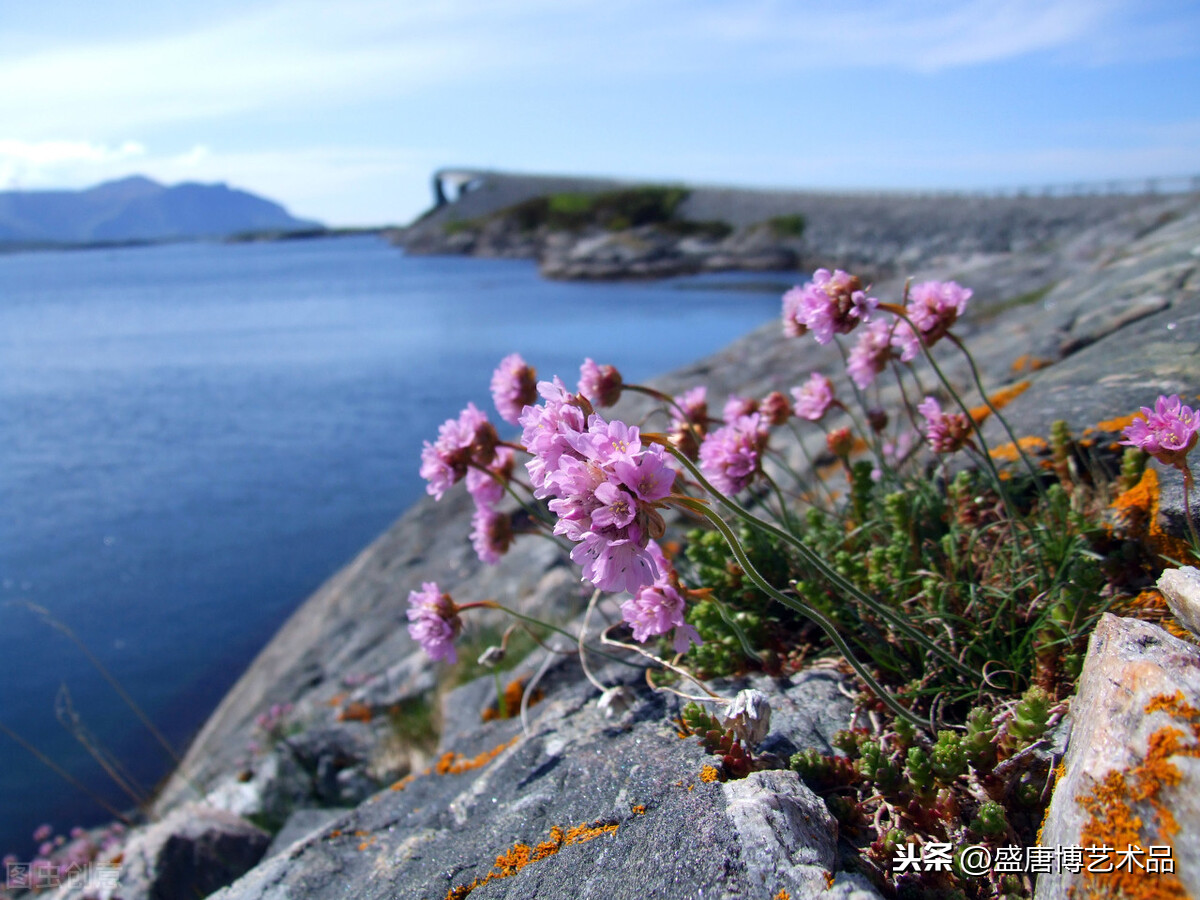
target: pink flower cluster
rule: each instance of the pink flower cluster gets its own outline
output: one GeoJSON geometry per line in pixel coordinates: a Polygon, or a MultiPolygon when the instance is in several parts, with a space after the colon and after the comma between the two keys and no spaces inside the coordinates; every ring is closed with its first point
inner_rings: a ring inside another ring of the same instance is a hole
{"type": "Polygon", "coordinates": [[[438,440],[433,443],[426,441],[422,449],[420,475],[428,481],[427,492],[440,500],[448,489],[464,477],[471,466],[484,467],[492,462],[499,437],[485,414],[470,402],[457,419],[449,419],[440,426],[438,440]]]}
{"type": "Polygon", "coordinates": [[[1178,395],[1158,396],[1154,408],[1141,407],[1142,417],[1134,420],[1123,432],[1125,439],[1120,443],[1144,450],[1164,464],[1174,466],[1182,469],[1186,467],[1186,456],[1196,444],[1200,428],[1200,414],[1184,404],[1178,395]]]}
{"type": "Polygon", "coordinates": [[[705,386],[698,386],[673,399],[679,414],[672,417],[668,433],[668,438],[671,444],[693,461],[697,458],[700,442],[707,431],[708,416],[707,391],[705,386]]]}
{"type": "Polygon", "coordinates": [[[631,626],[634,638],[643,643],[653,637],[667,634],[673,630],[673,646],[676,653],[684,653],[692,643],[700,647],[702,641],[696,629],[684,621],[686,601],[677,574],[656,542],[652,540],[648,544],[647,549],[660,573],[653,583],[639,588],[632,598],[622,603],[621,608],[624,620],[631,626]]]}
{"type": "Polygon", "coordinates": [[[527,464],[537,498],[551,498],[548,508],[558,516],[554,531],[577,543],[571,558],[583,568],[583,578],[603,590],[635,592],[662,574],[648,545],[651,538],[661,536],[664,524],[654,505],[670,493],[676,475],[661,445],[642,446],[639,429],[585,412],[585,401],[569,393],[558,379],[538,385],[544,404],[526,408],[521,418],[524,445],[533,458],[527,464]]]}
{"type": "Polygon", "coordinates": [[[766,447],[769,436],[768,429],[760,414],[756,413],[738,418],[708,435],[701,446],[699,456],[701,470],[717,489],[727,494],[736,494],[748,485],[761,466],[761,456],[766,447]]]}
{"type": "Polygon", "coordinates": [[[419,643],[424,651],[435,661],[444,659],[453,664],[458,660],[453,642],[461,632],[462,626],[457,607],[449,595],[441,592],[436,582],[425,582],[421,591],[413,591],[409,594],[407,616],[411,623],[408,627],[410,637],[419,643]]]}
{"type": "Polygon", "coordinates": [[[619,401],[623,387],[623,380],[618,370],[612,365],[599,366],[590,357],[581,365],[578,392],[597,407],[606,407],[614,405],[619,401]]]}
{"type": "Polygon", "coordinates": [[[100,859],[110,859],[116,855],[125,840],[126,827],[118,821],[103,827],[90,830],[77,826],[70,828],[69,836],[55,833],[50,825],[39,826],[33,833],[34,841],[38,844],[37,857],[23,866],[14,854],[6,854],[0,862],[8,875],[7,887],[18,892],[24,888],[32,889],[30,894],[20,893],[21,896],[31,896],[46,887],[68,882],[83,874],[89,865],[100,859]]]}
{"type": "Polygon", "coordinates": [[[797,417],[811,421],[819,421],[836,402],[832,380],[819,373],[813,373],[804,385],[792,389],[791,393],[795,401],[794,412],[797,417]]]}
{"type": "Polygon", "coordinates": [[[926,438],[931,449],[936,453],[953,453],[968,444],[973,427],[972,422],[962,413],[950,414],[943,413],[937,401],[932,397],[927,397],[918,405],[917,409],[927,421],[926,438]]]}
{"type": "Polygon", "coordinates": [[[525,406],[536,402],[536,370],[532,367],[517,353],[513,353],[503,359],[493,374],[490,386],[495,406],[502,419],[514,425],[518,424],[519,416],[525,406]]]}
{"type": "Polygon", "coordinates": [[[785,334],[790,337],[798,337],[810,331],[821,345],[829,343],[835,334],[847,334],[862,322],[866,322],[879,303],[878,299],[867,296],[859,279],[841,270],[836,270],[831,274],[827,269],[819,269],[814,273],[812,281],[788,291],[783,298],[783,325],[785,334]]]}

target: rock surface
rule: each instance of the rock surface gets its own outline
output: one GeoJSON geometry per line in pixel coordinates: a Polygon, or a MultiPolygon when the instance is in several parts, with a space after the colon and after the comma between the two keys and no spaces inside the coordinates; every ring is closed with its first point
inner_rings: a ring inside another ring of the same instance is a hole
{"type": "Polygon", "coordinates": [[[1163,572],[1157,583],[1175,617],[1196,636],[1200,636],[1200,570],[1189,565],[1175,569],[1169,569],[1163,572]]]}
{"type": "MultiPolygon", "coordinates": [[[[877,897],[853,879],[827,888],[838,858],[836,828],[823,803],[789,771],[761,772],[736,785],[702,780],[702,767],[711,760],[695,738],[679,739],[668,719],[678,708],[676,697],[651,693],[629,669],[607,668],[600,673],[610,684],[622,680],[634,689],[636,702],[621,718],[609,719],[596,707],[600,691],[583,679],[575,662],[561,662],[545,678],[547,699],[531,709],[531,729],[525,737],[515,719],[479,724],[483,695],[473,683],[446,697],[447,715],[476,723],[468,733],[456,730],[453,748],[468,771],[420,774],[380,793],[318,833],[269,860],[217,895],[222,900],[267,900],[271,898],[431,898],[486,877],[501,854],[520,861],[519,844],[531,848],[555,840],[555,827],[562,829],[559,848],[477,888],[477,897],[612,898],[771,896],[786,887],[796,897],[877,897]]],[[[827,746],[832,733],[848,723],[851,704],[838,690],[839,676],[825,672],[804,674],[774,685],[755,679],[781,699],[772,736],[791,746],[827,746]]]]}
{"type": "MultiPolygon", "coordinates": [[[[1200,896],[1200,759],[1195,747],[1200,734],[1200,711],[1171,713],[1158,698],[1176,697],[1185,704],[1200,705],[1200,647],[1180,640],[1151,623],[1105,615],[1094,632],[1071,712],[1072,730],[1067,753],[1041,836],[1041,847],[1114,847],[1119,853],[1130,842],[1145,850],[1152,846],[1173,846],[1174,873],[1187,896],[1200,896]],[[1176,735],[1178,754],[1163,743],[1176,735]],[[1096,813],[1084,807],[1089,800],[1099,805],[1096,813]],[[1169,808],[1175,827],[1162,814],[1169,808]]],[[[1080,896],[1116,895],[1120,885],[1116,874],[1086,874],[1091,861],[1085,851],[1083,873],[1059,872],[1039,876],[1036,897],[1044,900],[1069,896],[1072,889],[1080,896]]],[[[1135,870],[1127,873],[1134,882],[1156,881],[1166,896],[1168,876],[1135,870]]]]}

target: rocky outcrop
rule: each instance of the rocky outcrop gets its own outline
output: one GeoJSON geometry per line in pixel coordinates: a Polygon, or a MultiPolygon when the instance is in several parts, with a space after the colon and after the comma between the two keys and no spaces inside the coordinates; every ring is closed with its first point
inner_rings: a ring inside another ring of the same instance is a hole
{"type": "Polygon", "coordinates": [[[675,213],[675,226],[552,228],[532,223],[517,211],[532,198],[560,193],[597,194],[637,185],[594,179],[548,178],[481,172],[477,185],[459,200],[436,208],[394,237],[411,254],[450,254],[536,259],[546,277],[569,279],[644,278],[722,270],[775,271],[837,266],[882,278],[929,266],[939,259],[1015,254],[1034,256],[1089,254],[1098,246],[1117,247],[1105,229],[1132,216],[1143,219],[1140,230],[1152,230],[1173,214],[1173,199],[1152,195],[1066,196],[1001,196],[872,192],[844,193],[690,187],[675,213]]]}

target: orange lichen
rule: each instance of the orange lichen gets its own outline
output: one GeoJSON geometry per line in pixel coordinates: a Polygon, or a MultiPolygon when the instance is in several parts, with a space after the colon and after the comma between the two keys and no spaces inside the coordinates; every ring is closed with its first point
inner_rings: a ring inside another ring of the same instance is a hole
{"type": "Polygon", "coordinates": [[[1020,450],[1038,452],[1046,450],[1049,446],[1047,441],[1039,437],[1030,436],[1019,439],[1016,445],[1010,442],[997,447],[990,450],[990,454],[993,459],[1004,461],[1015,461],[1019,458],[1018,445],[1020,450]]]}
{"type": "Polygon", "coordinates": [[[340,706],[345,700],[347,695],[343,693],[336,694],[327,701],[327,706],[332,707],[340,706]]]}
{"type": "Polygon", "coordinates": [[[639,804],[632,807],[631,812],[636,815],[644,815],[646,811],[646,806],[639,804]]]}
{"type": "Polygon", "coordinates": [[[358,702],[352,702],[339,712],[337,719],[340,721],[357,721],[368,723],[373,719],[373,711],[365,704],[358,702]]]}
{"type": "MultiPolygon", "coordinates": [[[[526,681],[522,679],[516,679],[508,684],[504,691],[504,705],[507,715],[502,717],[498,705],[487,707],[482,714],[482,718],[485,722],[503,718],[510,718],[518,714],[523,698],[526,681]]],[[[544,693],[540,690],[535,690],[530,697],[528,704],[532,706],[544,698],[544,693]]]]}
{"type": "Polygon", "coordinates": [[[1157,472],[1148,466],[1137,484],[1121,494],[1109,506],[1122,521],[1126,528],[1135,533],[1144,534],[1146,542],[1154,552],[1169,559],[1187,559],[1190,549],[1187,542],[1165,532],[1159,521],[1160,493],[1157,472]]]}
{"type": "Polygon", "coordinates": [[[1188,728],[1192,742],[1185,744],[1186,732],[1169,724],[1150,734],[1144,759],[1124,771],[1111,771],[1086,794],[1079,795],[1075,800],[1090,817],[1081,829],[1080,844],[1092,848],[1110,848],[1107,861],[1093,851],[1088,865],[1097,871],[1084,871],[1084,882],[1090,895],[1098,895],[1173,900],[1189,896],[1174,872],[1146,873],[1133,864],[1118,865],[1122,860],[1121,851],[1129,847],[1172,846],[1179,825],[1160,795],[1164,787],[1176,787],[1182,782],[1183,774],[1171,760],[1173,756],[1200,758],[1200,710],[1185,702],[1182,692],[1155,696],[1145,707],[1146,715],[1163,711],[1188,728]],[[1140,812],[1153,818],[1146,822],[1140,812]],[[1111,864],[1112,871],[1099,872],[1111,864]]]}
{"type": "Polygon", "coordinates": [[[510,740],[490,750],[483,752],[472,758],[468,758],[455,752],[448,752],[442,755],[432,768],[433,774],[442,775],[458,775],[482,767],[519,740],[519,735],[510,740]]]}
{"type": "Polygon", "coordinates": [[[706,764],[702,768],[699,776],[702,782],[708,783],[712,783],[720,780],[720,773],[715,767],[706,764]]]}
{"type": "Polygon", "coordinates": [[[1029,388],[1031,381],[1025,380],[1006,387],[989,396],[988,400],[991,405],[983,404],[970,409],[970,416],[977,425],[982,423],[990,416],[994,409],[998,410],[1003,408],[1029,388]]]}
{"type": "Polygon", "coordinates": [[[1083,435],[1087,435],[1095,433],[1120,433],[1137,419],[1144,418],[1140,412],[1098,422],[1095,426],[1084,429],[1083,435]]]}
{"type": "Polygon", "coordinates": [[[789,892],[785,889],[781,889],[775,896],[772,900],[791,900],[789,892]]]}
{"type": "Polygon", "coordinates": [[[1053,364],[1053,360],[1033,356],[1029,354],[1022,354],[1014,360],[1011,366],[1012,370],[1016,373],[1037,371],[1053,364]]]}
{"type": "Polygon", "coordinates": [[[391,785],[389,789],[396,792],[402,791],[415,780],[416,776],[413,774],[408,774],[391,785]]]}
{"type": "Polygon", "coordinates": [[[446,900],[462,900],[474,890],[491,881],[507,878],[517,874],[528,865],[558,853],[563,847],[585,843],[603,835],[615,833],[620,826],[614,822],[582,823],[565,831],[559,826],[552,826],[548,839],[539,843],[534,847],[518,842],[506,851],[497,856],[491,870],[481,878],[475,878],[471,883],[451,888],[446,895],[446,900]]]}

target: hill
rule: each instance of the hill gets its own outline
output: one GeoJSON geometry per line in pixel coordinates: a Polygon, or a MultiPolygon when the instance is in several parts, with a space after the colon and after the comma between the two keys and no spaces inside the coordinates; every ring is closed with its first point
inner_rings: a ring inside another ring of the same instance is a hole
{"type": "Polygon", "coordinates": [[[295,218],[276,202],[223,184],[183,183],[168,187],[141,176],[133,176],[78,191],[0,191],[0,244],[21,245],[68,245],[176,240],[226,236],[255,231],[293,231],[314,228],[320,223],[295,218]]]}

